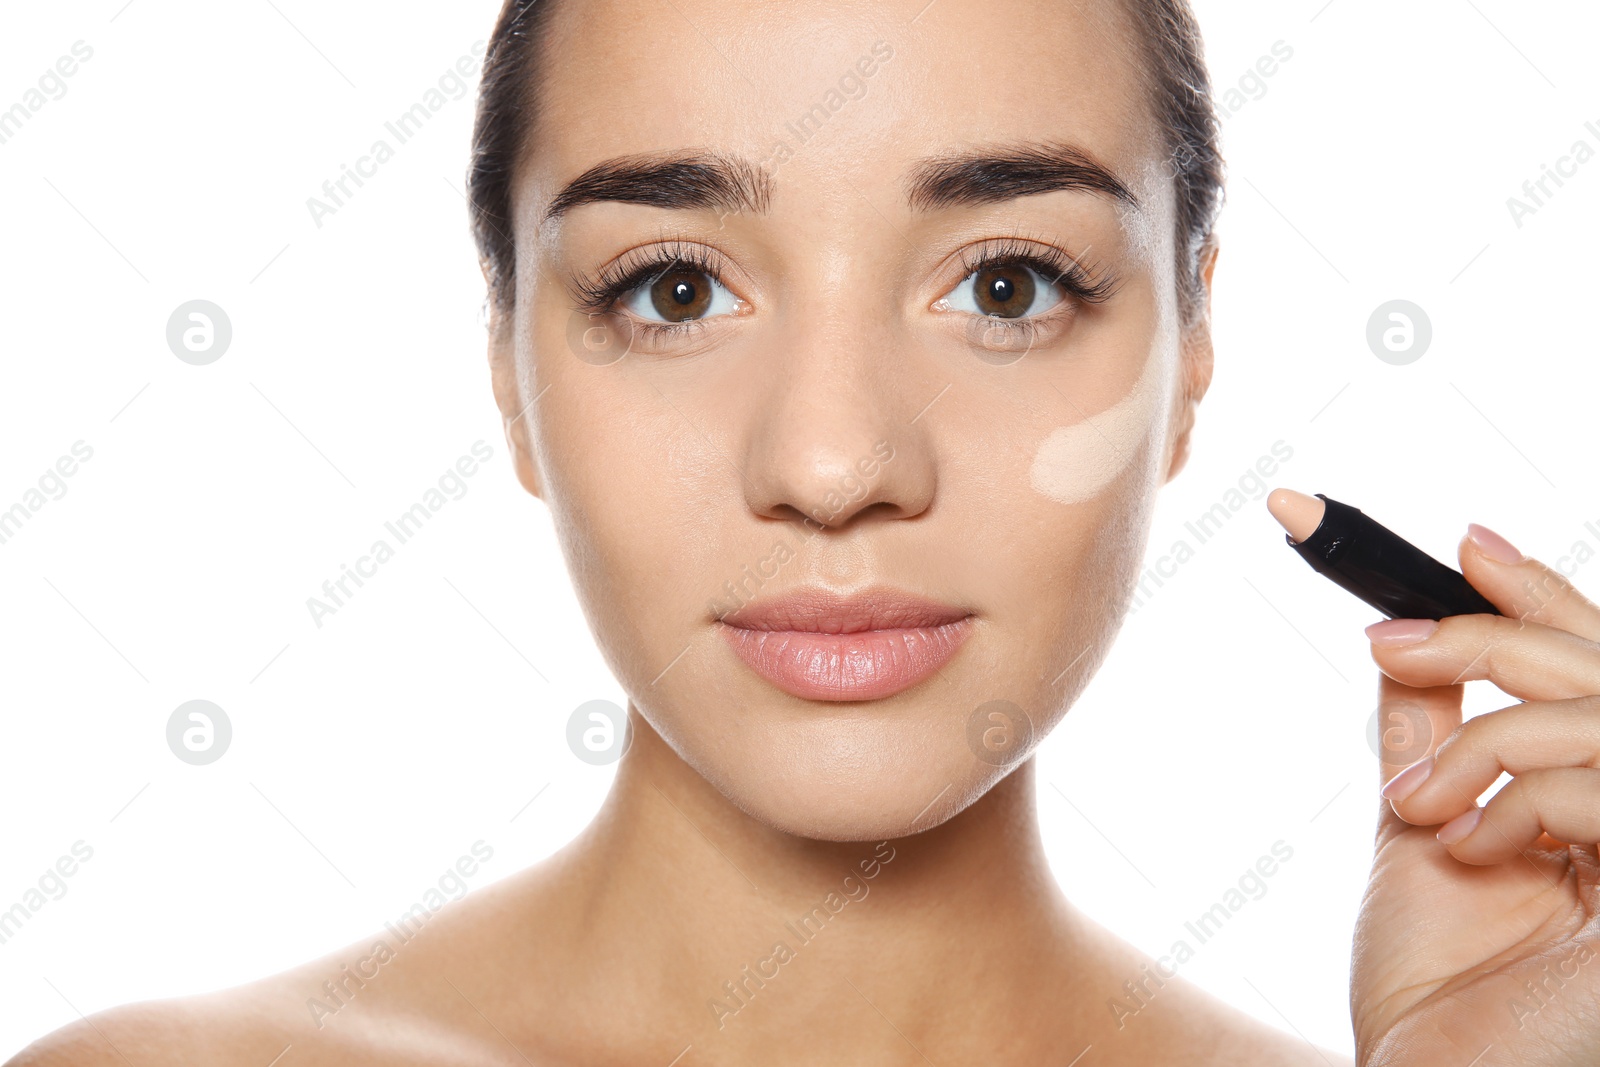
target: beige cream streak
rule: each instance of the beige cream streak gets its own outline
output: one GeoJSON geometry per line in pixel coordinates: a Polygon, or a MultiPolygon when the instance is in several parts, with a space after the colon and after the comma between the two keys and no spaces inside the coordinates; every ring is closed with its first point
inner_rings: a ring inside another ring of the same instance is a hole
{"type": "Polygon", "coordinates": [[[1031,483],[1036,491],[1063,504],[1080,503],[1102,492],[1134,459],[1145,436],[1152,429],[1159,404],[1163,379],[1160,346],[1154,344],[1138,381],[1128,395],[1108,409],[1051,432],[1040,445],[1030,470],[1031,483]]]}

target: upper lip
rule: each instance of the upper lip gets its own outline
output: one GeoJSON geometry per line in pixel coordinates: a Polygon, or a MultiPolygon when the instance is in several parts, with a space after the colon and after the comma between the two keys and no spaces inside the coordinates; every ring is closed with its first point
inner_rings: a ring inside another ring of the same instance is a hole
{"type": "Polygon", "coordinates": [[[721,622],[743,629],[762,631],[790,631],[829,634],[845,634],[866,631],[930,627],[954,623],[970,616],[971,612],[940,603],[918,595],[884,586],[876,586],[847,595],[816,587],[793,590],[783,595],[753,601],[722,617],[721,622]]]}

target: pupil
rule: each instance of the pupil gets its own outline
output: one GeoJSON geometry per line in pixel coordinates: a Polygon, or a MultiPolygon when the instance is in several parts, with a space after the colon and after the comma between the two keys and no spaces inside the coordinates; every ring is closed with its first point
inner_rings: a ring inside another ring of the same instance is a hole
{"type": "Polygon", "coordinates": [[[1028,268],[1018,265],[1011,265],[991,269],[980,275],[975,290],[980,312],[988,315],[1010,318],[1020,317],[1032,305],[1036,288],[1032,273],[1028,268]]]}
{"type": "Polygon", "coordinates": [[[687,281],[680,281],[673,288],[672,297],[679,305],[688,305],[695,297],[695,287],[687,281]]]}

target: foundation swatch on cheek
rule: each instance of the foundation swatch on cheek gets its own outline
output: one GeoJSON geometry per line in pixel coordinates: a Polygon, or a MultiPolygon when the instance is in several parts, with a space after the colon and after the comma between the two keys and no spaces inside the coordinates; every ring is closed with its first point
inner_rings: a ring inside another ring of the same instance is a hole
{"type": "Polygon", "coordinates": [[[1104,490],[1133,461],[1157,411],[1162,375],[1158,349],[1153,348],[1133,390],[1118,403],[1073,425],[1058,428],[1045,438],[1036,454],[1029,474],[1034,490],[1058,502],[1072,505],[1089,499],[1104,490]]]}

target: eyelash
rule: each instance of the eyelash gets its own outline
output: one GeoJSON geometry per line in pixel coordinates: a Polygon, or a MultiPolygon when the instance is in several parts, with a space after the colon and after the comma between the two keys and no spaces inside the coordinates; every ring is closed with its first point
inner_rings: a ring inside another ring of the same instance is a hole
{"type": "MultiPolygon", "coordinates": [[[[666,244],[632,250],[594,275],[585,275],[575,281],[579,312],[594,315],[609,313],[623,295],[673,269],[702,273],[722,285],[719,257],[702,245],[675,240],[666,244]]],[[[1069,299],[1088,304],[1102,303],[1115,293],[1118,283],[1108,274],[1100,274],[1058,249],[1009,237],[981,242],[977,255],[969,257],[969,249],[961,250],[962,282],[982,271],[1013,266],[1026,266],[1065,290],[1069,299]]],[[[676,323],[634,322],[631,327],[653,337],[682,337],[705,327],[707,319],[694,319],[676,323]]],[[[989,316],[999,328],[1027,335],[1030,340],[1038,328],[1037,321],[1052,316],[1049,312],[1022,320],[989,316]]]]}
{"type": "MultiPolygon", "coordinates": [[[[593,315],[605,314],[611,310],[620,298],[639,286],[670,270],[684,270],[701,273],[722,284],[719,259],[703,245],[674,240],[665,244],[631,250],[595,275],[581,277],[574,283],[579,297],[577,311],[593,315]]],[[[656,337],[683,336],[705,326],[706,319],[694,319],[676,323],[634,322],[632,328],[656,337]]]]}
{"type": "MultiPolygon", "coordinates": [[[[1117,291],[1118,283],[1111,275],[1083,265],[1075,258],[1053,246],[1010,237],[983,241],[975,247],[978,251],[969,259],[969,248],[961,251],[962,282],[981,272],[1002,267],[1024,266],[1032,269],[1049,283],[1059,284],[1068,296],[1060,304],[1036,316],[1014,319],[983,315],[986,331],[998,329],[1010,335],[1009,345],[1021,344],[1030,347],[1038,340],[1044,324],[1062,316],[1061,305],[1103,303],[1117,291]]],[[[1066,315],[1076,310],[1069,306],[1066,315]]]]}

